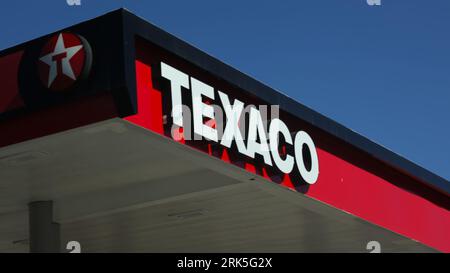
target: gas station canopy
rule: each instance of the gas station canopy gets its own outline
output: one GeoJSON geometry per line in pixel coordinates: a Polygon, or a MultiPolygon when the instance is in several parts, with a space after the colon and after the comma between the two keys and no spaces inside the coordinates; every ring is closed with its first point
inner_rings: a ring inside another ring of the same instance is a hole
{"type": "Polygon", "coordinates": [[[436,175],[221,62],[125,10],[121,9],[0,52],[0,81],[3,85],[0,96],[0,252],[66,252],[67,242],[78,241],[83,252],[368,252],[367,246],[370,241],[379,242],[382,252],[450,252],[449,181],[436,175]]]}

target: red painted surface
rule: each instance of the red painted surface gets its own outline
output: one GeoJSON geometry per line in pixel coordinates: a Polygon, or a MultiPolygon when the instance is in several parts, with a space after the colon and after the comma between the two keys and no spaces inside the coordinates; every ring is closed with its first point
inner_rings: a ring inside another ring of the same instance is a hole
{"type": "Polygon", "coordinates": [[[137,90],[141,90],[138,93],[138,102],[137,100],[138,109],[152,109],[152,112],[149,111],[144,113],[140,113],[136,115],[130,116],[124,119],[134,123],[158,133],[163,134],[163,124],[162,101],[161,95],[158,91],[153,88],[151,81],[147,81],[151,78],[151,71],[150,67],[140,62],[136,62],[137,90]]]}
{"type": "MultiPolygon", "coordinates": [[[[295,176],[283,175],[281,181],[275,181],[283,186],[299,191],[306,195],[357,216],[370,222],[405,236],[416,240],[444,252],[450,252],[450,218],[448,197],[427,188],[420,183],[405,175],[400,173],[368,156],[348,145],[343,144],[319,131],[309,127],[318,150],[320,174],[318,181],[307,188],[296,185],[295,176]]],[[[136,115],[126,118],[130,122],[169,137],[164,131],[163,120],[163,99],[160,91],[153,87],[151,66],[145,63],[158,63],[149,57],[150,53],[145,53],[144,48],[138,48],[138,57],[148,61],[136,60],[138,111],[136,115]]],[[[274,181],[274,176],[269,175],[269,169],[256,167],[252,161],[242,162],[242,158],[237,160],[232,158],[233,151],[224,149],[215,154],[210,145],[205,149],[200,148],[191,143],[186,143],[209,154],[220,158],[225,162],[240,166],[253,173],[257,173],[270,180],[274,181]]],[[[205,79],[198,75],[198,69],[186,70],[189,66],[181,62],[179,69],[185,72],[197,74],[196,77],[214,86],[218,86],[208,81],[211,77],[205,76],[205,79]]],[[[150,52],[155,55],[163,54],[159,52],[150,52]]],[[[296,123],[295,119],[290,126],[296,123]]],[[[298,121],[303,126],[308,126],[298,121]]]]}
{"type": "Polygon", "coordinates": [[[107,119],[117,117],[116,107],[112,98],[109,94],[104,94],[53,106],[45,109],[35,111],[32,115],[18,115],[12,118],[0,122],[0,147],[1,147],[63,131],[71,129],[107,119]]]}
{"type": "Polygon", "coordinates": [[[13,53],[0,58],[0,81],[2,85],[0,95],[0,113],[6,112],[23,106],[23,102],[21,98],[19,93],[18,80],[18,74],[20,61],[24,52],[20,51],[19,52],[13,53]]]}
{"type": "Polygon", "coordinates": [[[442,251],[450,252],[450,215],[449,210],[434,203],[422,197],[401,188],[386,180],[374,173],[367,171],[324,150],[318,149],[319,162],[321,171],[317,182],[308,189],[307,195],[362,218],[370,222],[421,242],[442,251]]]}

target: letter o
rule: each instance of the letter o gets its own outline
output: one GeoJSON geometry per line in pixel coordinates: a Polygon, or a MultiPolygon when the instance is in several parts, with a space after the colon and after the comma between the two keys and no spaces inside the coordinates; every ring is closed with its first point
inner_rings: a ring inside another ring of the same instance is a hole
{"type": "Polygon", "coordinates": [[[314,142],[311,138],[307,133],[303,131],[299,131],[296,136],[294,144],[295,154],[296,161],[298,169],[303,179],[309,184],[313,184],[317,181],[319,173],[319,166],[317,153],[314,142]],[[311,168],[308,172],[304,164],[303,151],[303,145],[306,145],[309,150],[311,157],[311,168]]]}

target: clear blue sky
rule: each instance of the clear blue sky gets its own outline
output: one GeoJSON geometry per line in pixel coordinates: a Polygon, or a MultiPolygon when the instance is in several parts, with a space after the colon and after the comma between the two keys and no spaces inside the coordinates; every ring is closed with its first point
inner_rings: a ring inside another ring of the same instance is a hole
{"type": "Polygon", "coordinates": [[[180,1],[138,0],[81,0],[82,6],[67,6],[66,0],[2,1],[0,12],[0,48],[5,48],[96,16],[120,7],[126,8],[225,62],[322,113],[449,180],[450,177],[450,0],[381,0],[381,6],[370,6],[363,0],[238,1],[234,0],[220,1],[202,0],[180,1]]]}

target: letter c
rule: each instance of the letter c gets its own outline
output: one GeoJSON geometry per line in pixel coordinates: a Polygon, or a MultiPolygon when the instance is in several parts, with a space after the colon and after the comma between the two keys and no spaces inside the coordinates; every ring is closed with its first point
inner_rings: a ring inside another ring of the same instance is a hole
{"type": "Polygon", "coordinates": [[[287,143],[292,145],[293,144],[289,129],[284,122],[277,118],[276,118],[271,121],[269,131],[270,148],[273,159],[276,165],[282,172],[287,174],[291,172],[293,168],[294,164],[294,158],[290,155],[286,155],[286,159],[282,159],[279,153],[279,145],[278,136],[280,132],[283,135],[286,142],[287,143]]]}

